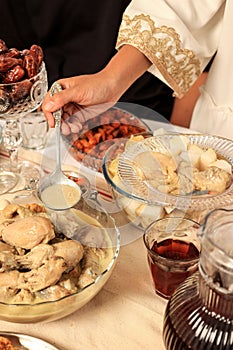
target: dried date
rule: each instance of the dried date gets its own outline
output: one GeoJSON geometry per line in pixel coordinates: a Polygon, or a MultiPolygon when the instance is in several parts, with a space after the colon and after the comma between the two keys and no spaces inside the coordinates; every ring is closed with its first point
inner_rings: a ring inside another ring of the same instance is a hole
{"type": "Polygon", "coordinates": [[[22,79],[32,78],[38,74],[43,60],[43,51],[41,47],[35,44],[30,47],[30,49],[24,49],[22,52],[15,48],[8,49],[5,42],[0,38],[0,81],[5,83],[9,83],[16,82],[22,79]],[[19,67],[21,65],[22,69],[19,67]],[[16,68],[13,70],[14,66],[16,68]]]}
{"type": "Polygon", "coordinates": [[[34,58],[37,64],[37,68],[39,69],[39,67],[40,67],[43,60],[43,51],[41,47],[37,45],[33,44],[35,45],[32,45],[30,49],[30,53],[34,58]]]}
{"type": "Polygon", "coordinates": [[[11,69],[7,71],[3,80],[3,83],[15,83],[23,79],[25,72],[22,66],[20,65],[16,65],[11,69]]]}
{"type": "Polygon", "coordinates": [[[7,57],[18,58],[22,57],[21,56],[21,55],[20,51],[15,48],[12,48],[8,50],[5,54],[7,57]]]}
{"type": "Polygon", "coordinates": [[[37,63],[33,55],[29,54],[28,54],[24,56],[23,66],[26,71],[28,78],[32,78],[33,77],[37,74],[38,74],[39,70],[37,64],[37,63]]]}
{"type": "Polygon", "coordinates": [[[21,52],[22,57],[23,57],[30,54],[30,50],[29,49],[25,49],[22,51],[21,52]]]}
{"type": "MultiPolygon", "coordinates": [[[[7,96],[9,101],[18,101],[27,97],[30,93],[31,88],[32,84],[29,79],[32,78],[38,74],[41,64],[43,60],[43,52],[41,47],[37,45],[32,45],[29,50],[25,48],[22,52],[15,48],[8,49],[4,41],[0,38],[0,84],[6,84],[4,88],[4,93],[8,94],[4,97],[5,101],[7,96]],[[16,83],[13,87],[9,85],[9,90],[7,84],[11,84],[16,83]]],[[[3,96],[0,96],[3,101],[3,96]]]]}
{"type": "Polygon", "coordinates": [[[9,57],[4,54],[3,54],[1,55],[0,56],[0,71],[1,73],[6,72],[10,69],[16,65],[20,65],[22,64],[22,60],[20,59],[9,57]]]}

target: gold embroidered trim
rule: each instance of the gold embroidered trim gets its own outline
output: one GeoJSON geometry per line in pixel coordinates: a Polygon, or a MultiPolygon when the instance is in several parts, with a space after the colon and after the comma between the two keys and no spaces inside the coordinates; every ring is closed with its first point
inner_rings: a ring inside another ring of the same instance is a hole
{"type": "Polygon", "coordinates": [[[190,50],[182,48],[180,37],[174,28],[165,26],[156,27],[154,22],[149,15],[139,14],[141,15],[136,15],[132,18],[125,14],[123,18],[118,37],[117,44],[118,48],[125,44],[129,44],[137,48],[146,55],[151,62],[157,67],[168,83],[172,87],[175,92],[175,95],[182,97],[189,89],[196,79],[200,74],[200,61],[196,58],[194,53],[190,50]]]}

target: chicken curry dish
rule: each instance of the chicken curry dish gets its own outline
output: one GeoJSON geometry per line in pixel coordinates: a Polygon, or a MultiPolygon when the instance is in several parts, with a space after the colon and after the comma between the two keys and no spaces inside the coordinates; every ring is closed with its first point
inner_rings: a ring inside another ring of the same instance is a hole
{"type": "MultiPolygon", "coordinates": [[[[44,207],[36,203],[20,205],[10,203],[0,211],[0,302],[15,304],[39,303],[40,302],[57,300],[61,298],[75,293],[95,281],[95,280],[103,270],[103,266],[106,266],[106,262],[109,258],[108,249],[105,244],[83,244],[77,239],[68,238],[61,233],[57,232],[44,207]]],[[[90,224],[90,233],[93,226],[90,224]]],[[[84,234],[88,237],[88,231],[84,234]]],[[[104,235],[100,235],[104,239],[104,235]]]]}

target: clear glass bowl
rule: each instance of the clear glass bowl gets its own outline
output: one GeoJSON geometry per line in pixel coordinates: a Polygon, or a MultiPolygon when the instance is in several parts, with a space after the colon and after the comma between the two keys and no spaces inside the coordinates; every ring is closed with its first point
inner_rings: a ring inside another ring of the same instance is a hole
{"type": "Polygon", "coordinates": [[[194,144],[204,149],[212,148],[220,158],[227,160],[233,167],[233,144],[231,140],[211,135],[187,134],[176,134],[174,133],[155,136],[147,138],[143,141],[138,142],[135,146],[125,149],[128,139],[122,139],[109,148],[104,157],[102,167],[104,176],[120,209],[125,213],[129,220],[141,228],[145,228],[153,221],[166,215],[170,214],[176,215],[177,210],[186,213],[187,216],[195,220],[200,221],[203,215],[208,211],[212,209],[232,205],[233,201],[233,180],[224,192],[217,194],[202,194],[174,195],[160,191],[154,188],[152,188],[138,177],[133,168],[134,159],[137,155],[146,150],[158,152],[163,152],[167,150],[169,144],[174,137],[181,136],[187,139],[189,144],[194,144]],[[113,177],[110,166],[117,157],[118,154],[117,176],[113,177]],[[163,211],[166,207],[166,212],[163,211]]]}
{"type": "Polygon", "coordinates": [[[141,119],[129,112],[121,108],[115,106],[95,117],[85,122],[81,131],[77,134],[72,134],[67,137],[63,135],[63,139],[72,157],[87,167],[100,172],[102,171],[102,162],[104,154],[108,148],[116,142],[120,138],[125,137],[129,137],[133,134],[137,134],[151,131],[148,125],[141,119]],[[95,139],[95,135],[98,135],[99,140],[95,139]],[[85,147],[82,145],[85,144],[85,147]]]}
{"type": "Polygon", "coordinates": [[[46,67],[44,62],[42,62],[40,70],[38,74],[31,78],[25,79],[16,83],[0,84],[0,117],[4,119],[18,119],[35,110],[40,106],[46,94],[48,86],[47,75],[46,67]]]}
{"type": "MultiPolygon", "coordinates": [[[[0,319],[5,321],[17,323],[32,323],[53,321],[64,317],[76,311],[89,302],[103,287],[111,275],[114,267],[117,260],[120,246],[120,234],[113,218],[102,208],[97,199],[97,192],[88,190],[88,180],[84,184],[84,177],[81,176],[82,182],[82,189],[83,195],[80,201],[75,207],[63,212],[47,211],[58,232],[63,232],[70,238],[79,240],[80,236],[85,242],[85,232],[96,232],[96,239],[92,233],[93,237],[90,244],[97,244],[94,239],[98,240],[100,237],[94,229],[101,224],[101,235],[104,231],[104,246],[100,246],[106,249],[106,256],[101,267],[101,272],[95,280],[77,292],[53,301],[45,301],[37,303],[25,304],[9,304],[0,302],[0,319]],[[80,231],[80,222],[82,223],[80,231]],[[78,216],[78,224],[76,222],[78,216]]],[[[35,191],[19,191],[10,201],[19,204],[40,202],[35,191]]],[[[77,176],[73,172],[71,176],[77,176]]]]}
{"type": "Polygon", "coordinates": [[[9,153],[9,161],[5,162],[4,161],[3,170],[0,175],[0,194],[6,193],[6,192],[15,187],[19,179],[23,177],[22,172],[26,173],[33,178],[34,171],[34,167],[32,163],[26,168],[24,168],[23,163],[18,164],[18,149],[22,142],[22,137],[19,120],[31,112],[37,109],[42,103],[47,91],[48,86],[47,73],[45,63],[42,61],[38,74],[30,78],[24,78],[23,80],[13,83],[0,83],[0,119],[4,119],[4,132],[2,136],[2,140],[5,148],[9,153]]]}

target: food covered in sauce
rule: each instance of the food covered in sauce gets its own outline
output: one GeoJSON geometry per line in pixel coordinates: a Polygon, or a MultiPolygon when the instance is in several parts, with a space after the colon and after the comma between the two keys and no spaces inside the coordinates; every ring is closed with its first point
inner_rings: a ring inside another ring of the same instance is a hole
{"type": "Polygon", "coordinates": [[[9,303],[36,303],[44,301],[52,301],[77,292],[86,286],[94,282],[102,271],[102,263],[107,257],[107,250],[106,245],[100,243],[99,245],[87,241],[88,234],[94,230],[101,229],[92,225],[88,226],[87,222],[80,220],[80,235],[76,232],[75,239],[68,238],[56,229],[44,207],[38,204],[26,204],[22,205],[6,203],[6,205],[0,212],[0,302],[9,303]],[[82,240],[83,232],[85,231],[85,240],[82,240]]]}

